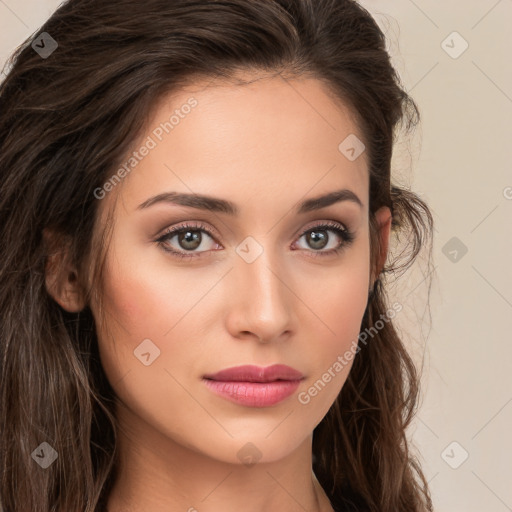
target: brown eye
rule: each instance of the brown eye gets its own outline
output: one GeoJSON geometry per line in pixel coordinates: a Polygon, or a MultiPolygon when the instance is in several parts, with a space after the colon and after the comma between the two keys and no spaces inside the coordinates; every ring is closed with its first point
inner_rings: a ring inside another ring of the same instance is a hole
{"type": "Polygon", "coordinates": [[[305,235],[309,245],[315,249],[323,249],[327,244],[329,240],[329,236],[327,234],[327,230],[316,230],[310,231],[305,235]]]}
{"type": "MultiPolygon", "coordinates": [[[[164,250],[178,257],[198,257],[203,253],[207,253],[212,249],[212,244],[208,247],[207,239],[215,241],[211,232],[204,224],[192,225],[186,224],[169,229],[160,237],[156,241],[164,250]],[[196,250],[201,248],[204,250],[196,250]]],[[[213,242],[213,246],[219,245],[213,242]]]]}
{"type": "Polygon", "coordinates": [[[200,246],[202,239],[201,230],[188,230],[182,231],[177,234],[177,239],[180,247],[186,250],[195,250],[200,246]]]}

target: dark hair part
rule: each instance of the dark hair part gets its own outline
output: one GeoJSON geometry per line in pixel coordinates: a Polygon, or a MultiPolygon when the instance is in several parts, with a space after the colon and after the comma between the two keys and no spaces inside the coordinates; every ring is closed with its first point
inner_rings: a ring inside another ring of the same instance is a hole
{"type": "MultiPolygon", "coordinates": [[[[163,95],[202,78],[234,80],[238,70],[251,70],[257,73],[283,73],[291,77],[309,76],[322,80],[353,112],[364,135],[370,175],[370,229],[373,266],[380,251],[374,212],[384,204],[393,210],[393,234],[408,234],[408,250],[386,264],[370,298],[360,330],[372,328],[388,309],[383,282],[385,275],[402,273],[414,262],[423,243],[430,240],[433,221],[428,207],[414,192],[391,183],[391,156],[399,125],[409,129],[420,120],[416,105],[403,89],[385,48],[385,37],[370,14],[353,0],[114,0],[70,0],[62,5],[37,33],[47,32],[58,42],[58,48],[45,60],[31,48],[32,37],[16,50],[9,62],[12,67],[0,88],[0,392],[0,494],[5,512],[66,512],[102,510],[115,479],[118,460],[113,392],[99,361],[95,323],[89,307],[76,314],[67,313],[52,300],[45,285],[45,273],[52,247],[42,233],[51,228],[68,246],[88,300],[94,283],[101,283],[100,241],[105,232],[98,233],[98,201],[94,193],[112,174],[143,129],[149,112],[163,95]],[[35,464],[30,453],[45,440],[58,451],[58,459],[45,471],[35,464]],[[88,257],[94,262],[94,280],[86,283],[88,257]]],[[[410,454],[405,433],[417,406],[420,380],[417,371],[390,319],[357,354],[347,381],[333,406],[315,429],[313,439],[314,471],[334,506],[342,510],[381,512],[422,512],[432,510],[428,487],[417,459],[410,454]]]]}

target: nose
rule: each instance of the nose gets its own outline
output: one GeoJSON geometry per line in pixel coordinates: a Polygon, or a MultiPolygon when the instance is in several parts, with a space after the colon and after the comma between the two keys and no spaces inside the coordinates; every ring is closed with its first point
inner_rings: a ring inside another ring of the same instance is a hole
{"type": "Polygon", "coordinates": [[[227,318],[227,329],[236,338],[248,338],[252,337],[264,344],[286,338],[296,327],[293,307],[294,299],[289,272],[265,251],[253,262],[249,263],[242,258],[237,258],[234,269],[230,274],[229,307],[227,318]]]}

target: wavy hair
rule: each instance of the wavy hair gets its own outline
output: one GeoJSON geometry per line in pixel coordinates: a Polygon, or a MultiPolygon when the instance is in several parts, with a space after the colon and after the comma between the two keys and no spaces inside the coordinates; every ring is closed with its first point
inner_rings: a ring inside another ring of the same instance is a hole
{"type": "Polygon", "coordinates": [[[160,98],[201,77],[233,80],[238,70],[312,77],[323,81],[353,111],[364,138],[369,164],[370,188],[369,217],[372,267],[376,268],[379,241],[374,214],[381,205],[392,209],[392,236],[406,235],[408,243],[398,258],[388,258],[369,298],[360,331],[377,330],[370,343],[360,349],[341,393],[313,433],[313,470],[332,503],[338,510],[382,512],[424,512],[433,510],[428,488],[418,460],[410,453],[405,432],[415,413],[419,396],[419,375],[391,319],[378,330],[374,326],[388,309],[384,283],[387,274],[399,275],[412,265],[423,245],[431,243],[433,219],[428,207],[416,193],[391,182],[391,155],[399,126],[411,130],[419,121],[419,109],[403,88],[386,50],[386,38],[369,12],[352,0],[67,0],[9,59],[7,76],[0,86],[0,495],[5,512],[102,512],[117,474],[118,458],[114,394],[100,363],[94,318],[88,306],[78,313],[66,313],[49,295],[44,279],[53,254],[64,244],[80,273],[79,278],[87,298],[100,285],[106,234],[98,219],[98,201],[94,194],[123,160],[160,98]],[[43,472],[31,454],[45,440],[58,452],[58,459],[43,472]],[[59,44],[52,54],[43,58],[32,46],[45,31],[59,44]],[[59,234],[59,243],[51,244],[43,234],[49,230],[59,234]],[[92,281],[86,280],[88,258],[94,262],[92,281]]]}

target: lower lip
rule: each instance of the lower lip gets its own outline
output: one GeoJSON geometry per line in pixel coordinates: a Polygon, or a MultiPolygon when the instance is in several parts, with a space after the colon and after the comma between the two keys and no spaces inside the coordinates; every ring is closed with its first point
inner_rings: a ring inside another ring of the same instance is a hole
{"type": "Polygon", "coordinates": [[[299,380],[293,380],[275,381],[262,383],[248,382],[219,381],[203,379],[208,388],[215,393],[227,399],[232,402],[242,405],[252,407],[265,407],[275,405],[288,397],[296,391],[301,381],[299,380]]]}

